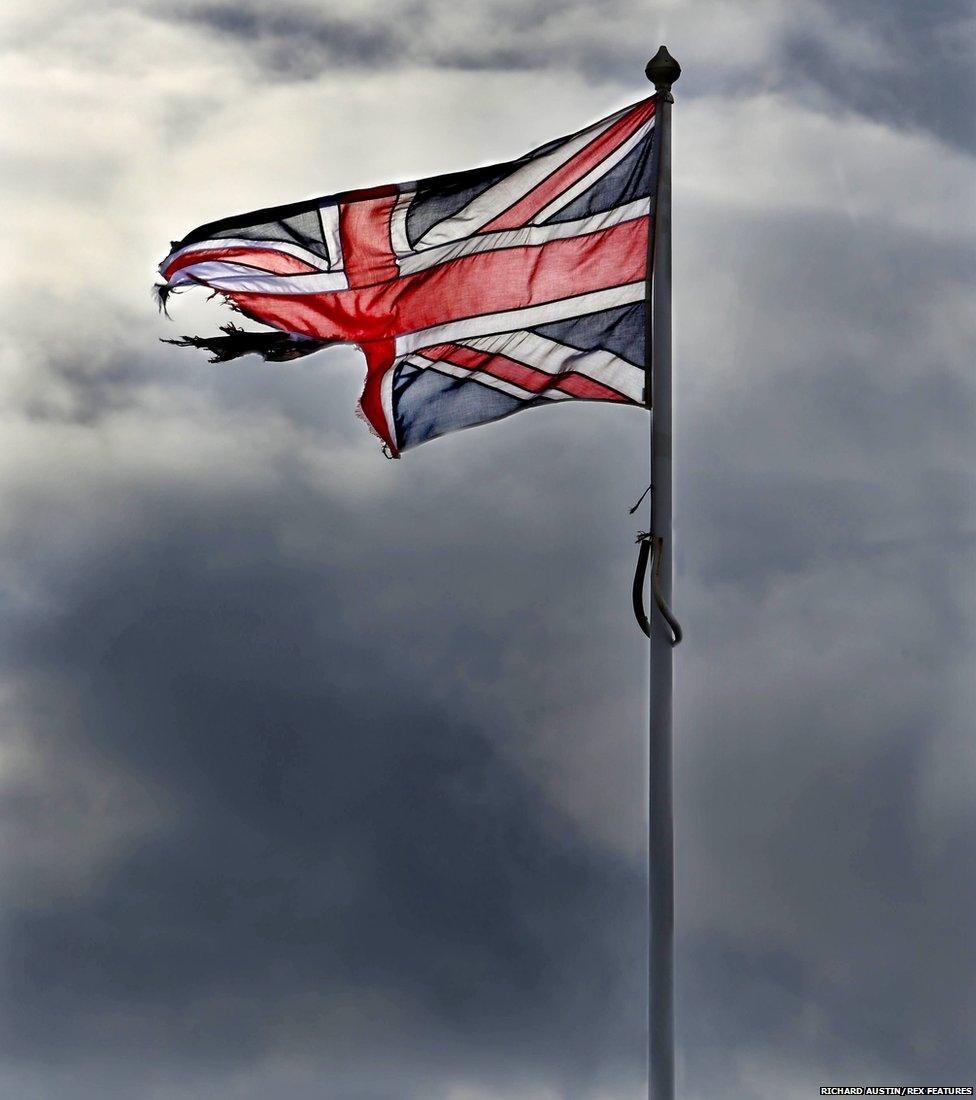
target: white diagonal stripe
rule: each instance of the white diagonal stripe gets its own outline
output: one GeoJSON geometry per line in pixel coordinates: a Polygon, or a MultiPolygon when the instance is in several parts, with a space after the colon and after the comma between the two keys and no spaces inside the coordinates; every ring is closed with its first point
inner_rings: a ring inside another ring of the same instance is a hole
{"type": "Polygon", "coordinates": [[[275,251],[289,255],[302,260],[322,271],[328,270],[328,262],[321,257],[298,245],[290,242],[262,240],[226,238],[215,238],[185,246],[174,252],[164,260],[159,269],[161,273],[177,259],[190,253],[232,248],[245,248],[260,251],[275,251]]]}
{"type": "Polygon", "coordinates": [[[337,202],[330,202],[319,207],[319,214],[322,232],[329,258],[329,265],[332,270],[341,270],[344,266],[341,239],[339,228],[339,207],[337,202]]]}
{"type": "Polygon", "coordinates": [[[394,254],[399,258],[413,252],[408,239],[406,222],[408,209],[416,193],[416,188],[412,186],[408,189],[400,191],[392,212],[390,229],[391,243],[394,254]]]}
{"type": "Polygon", "coordinates": [[[588,173],[561,194],[535,216],[533,221],[542,222],[567,205],[580,195],[627,156],[637,145],[647,137],[654,125],[654,116],[650,120],[588,173]]]}
{"type": "Polygon", "coordinates": [[[468,317],[399,336],[395,340],[395,354],[400,356],[427,346],[448,342],[467,341],[475,337],[504,333],[579,316],[645,300],[645,281],[640,281],[519,309],[468,317]]]}
{"type": "Polygon", "coordinates": [[[464,345],[478,350],[507,356],[545,373],[556,375],[574,372],[585,376],[603,384],[639,403],[643,397],[644,370],[603,349],[583,351],[527,331],[521,331],[465,340],[464,345]]]}
{"type": "Polygon", "coordinates": [[[417,356],[410,356],[404,361],[421,369],[435,369],[441,372],[460,379],[479,382],[520,400],[531,401],[541,398],[552,400],[569,400],[572,396],[558,390],[536,393],[525,389],[482,370],[472,370],[444,360],[430,360],[417,356]]]}
{"type": "MultiPolygon", "coordinates": [[[[178,270],[170,280],[170,286],[193,282],[202,282],[215,290],[252,293],[275,294],[285,293],[280,288],[282,281],[292,278],[259,272],[255,268],[230,262],[212,261],[203,261],[178,270]]],[[[348,289],[348,279],[343,271],[312,275],[317,292],[338,291],[348,289]]]]}
{"type": "Polygon", "coordinates": [[[635,108],[630,106],[574,135],[549,152],[528,161],[496,184],[477,196],[460,211],[432,227],[418,243],[417,248],[431,247],[471,235],[505,211],[629,112],[635,108]]]}

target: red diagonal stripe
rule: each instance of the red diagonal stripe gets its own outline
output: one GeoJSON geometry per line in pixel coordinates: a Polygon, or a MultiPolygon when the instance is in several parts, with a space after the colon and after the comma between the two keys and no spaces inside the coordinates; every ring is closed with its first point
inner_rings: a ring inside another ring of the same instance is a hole
{"type": "Polygon", "coordinates": [[[384,339],[462,318],[517,309],[634,282],[645,279],[648,219],[640,218],[580,237],[555,240],[539,246],[508,249],[474,254],[416,274],[357,289],[310,295],[271,295],[239,292],[227,293],[228,297],[257,319],[289,331],[320,338],[361,342],[384,339]]]}
{"type": "Polygon", "coordinates": [[[548,389],[557,389],[577,397],[586,399],[625,402],[630,400],[617,391],[586,376],[573,372],[553,375],[529,366],[501,354],[485,352],[455,344],[442,344],[423,349],[420,355],[433,362],[441,360],[471,371],[481,371],[518,386],[532,393],[539,394],[548,389]]]}
{"type": "Polygon", "coordinates": [[[200,262],[221,261],[230,261],[273,274],[284,275],[313,273],[322,270],[290,254],[269,249],[259,249],[248,247],[230,247],[226,248],[211,248],[189,252],[182,255],[166,268],[163,276],[168,280],[178,271],[186,267],[200,262]]]}
{"type": "Polygon", "coordinates": [[[543,181],[514,205],[483,227],[480,233],[521,227],[565,190],[587,174],[653,116],[656,106],[652,99],[639,104],[543,181]]]}

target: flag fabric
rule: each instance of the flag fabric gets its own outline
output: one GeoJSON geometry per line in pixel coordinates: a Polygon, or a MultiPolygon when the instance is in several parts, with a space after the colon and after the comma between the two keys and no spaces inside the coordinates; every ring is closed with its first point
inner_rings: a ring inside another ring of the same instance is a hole
{"type": "MultiPolygon", "coordinates": [[[[367,377],[360,404],[362,414],[393,455],[453,430],[497,420],[521,409],[573,399],[643,404],[645,337],[644,309],[648,243],[655,196],[654,99],[646,99],[510,162],[406,183],[350,192],[238,216],[202,226],[177,243],[160,266],[164,293],[200,284],[222,294],[242,314],[292,336],[291,352],[278,347],[276,358],[292,358],[329,342],[357,343],[366,355],[367,377]]],[[[246,335],[228,326],[229,336],[212,342],[187,338],[195,346],[232,345],[246,335]]],[[[219,359],[242,353],[218,346],[219,359]]],[[[284,337],[254,334],[272,345],[284,337]]]]}

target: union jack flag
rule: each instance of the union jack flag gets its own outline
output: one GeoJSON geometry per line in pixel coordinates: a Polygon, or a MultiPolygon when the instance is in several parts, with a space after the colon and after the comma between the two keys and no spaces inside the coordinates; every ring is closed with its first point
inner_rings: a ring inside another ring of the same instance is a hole
{"type": "Polygon", "coordinates": [[[350,192],[233,217],[200,227],[176,245],[160,266],[165,292],[200,284],[222,294],[243,314],[289,334],[297,355],[335,341],[357,343],[365,354],[368,372],[360,404],[362,414],[393,455],[452,430],[497,420],[521,409],[572,399],[643,404],[645,340],[644,304],[649,234],[655,195],[654,99],[646,99],[510,162],[411,182],[350,192]]]}

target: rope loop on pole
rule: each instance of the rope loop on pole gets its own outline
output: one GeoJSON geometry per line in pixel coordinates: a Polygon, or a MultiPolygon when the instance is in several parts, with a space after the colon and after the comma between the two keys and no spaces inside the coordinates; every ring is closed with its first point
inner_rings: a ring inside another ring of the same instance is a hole
{"type": "Polygon", "coordinates": [[[632,595],[634,612],[637,623],[647,637],[651,637],[650,622],[644,607],[644,585],[649,559],[653,559],[651,578],[651,587],[655,605],[668,626],[672,636],[670,643],[672,647],[678,646],[683,637],[682,628],[665,601],[660,585],[660,578],[663,559],[663,539],[648,532],[639,532],[635,541],[640,546],[634,579],[632,595]]]}
{"type": "Polygon", "coordinates": [[[629,514],[633,515],[638,509],[645,498],[653,489],[653,484],[649,484],[635,504],[629,509],[629,514]]]}

